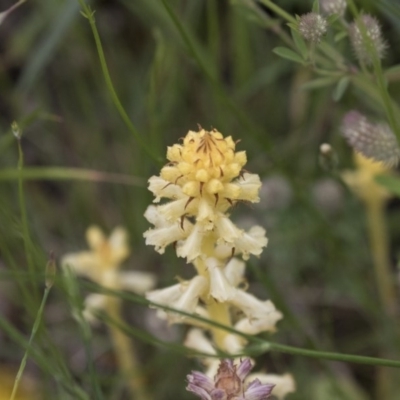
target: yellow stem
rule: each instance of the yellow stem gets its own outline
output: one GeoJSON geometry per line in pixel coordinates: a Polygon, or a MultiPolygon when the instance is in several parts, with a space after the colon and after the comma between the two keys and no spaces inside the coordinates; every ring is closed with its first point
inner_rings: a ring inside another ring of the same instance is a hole
{"type": "MultiPolygon", "coordinates": [[[[396,294],[393,282],[394,280],[391,271],[389,252],[389,246],[385,216],[385,199],[371,197],[366,203],[366,208],[368,223],[368,227],[372,257],[375,272],[378,291],[381,303],[386,315],[391,317],[395,317],[397,313],[396,294]]],[[[392,373],[385,368],[381,367],[377,367],[376,372],[376,394],[378,399],[385,399],[390,397],[394,377],[392,373]]]]}
{"type": "Polygon", "coordinates": [[[107,300],[107,313],[117,324],[108,324],[108,327],[119,366],[121,372],[126,382],[131,394],[131,398],[135,400],[149,400],[149,397],[146,392],[143,377],[134,347],[131,339],[122,332],[117,326],[119,322],[123,322],[120,314],[121,304],[120,299],[109,297],[107,300]]]}
{"type": "MultiPolygon", "coordinates": [[[[227,303],[219,303],[214,301],[207,305],[207,309],[209,314],[210,320],[217,322],[226,326],[231,326],[231,320],[229,310],[227,303]]],[[[212,325],[211,330],[214,340],[214,342],[219,349],[229,352],[229,350],[225,346],[225,337],[229,334],[226,330],[213,326],[212,325]]]]}
{"type": "Polygon", "coordinates": [[[395,316],[397,313],[397,303],[394,282],[394,278],[392,275],[389,254],[389,247],[384,208],[385,204],[384,200],[378,199],[372,199],[366,203],[366,208],[371,249],[377,284],[380,300],[385,311],[388,316],[395,316]]]}

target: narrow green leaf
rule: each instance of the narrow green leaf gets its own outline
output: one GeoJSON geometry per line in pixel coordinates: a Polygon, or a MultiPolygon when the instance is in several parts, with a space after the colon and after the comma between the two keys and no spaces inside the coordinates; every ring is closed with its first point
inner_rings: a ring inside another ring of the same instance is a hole
{"type": "Polygon", "coordinates": [[[337,33],[334,37],[334,41],[337,42],[341,41],[343,39],[348,36],[348,33],[345,31],[344,31],[337,33]]]}
{"type": "Polygon", "coordinates": [[[145,182],[140,178],[132,176],[115,173],[111,173],[94,170],[74,168],[50,167],[27,167],[20,171],[14,168],[0,169],[0,181],[17,180],[21,174],[22,180],[77,180],[99,182],[117,183],[130,185],[145,186],[145,182]]]}
{"type": "Polygon", "coordinates": [[[295,62],[305,65],[305,63],[303,59],[299,54],[288,48],[284,47],[277,47],[273,49],[274,53],[281,57],[289,60],[295,62]]]}
{"type": "Polygon", "coordinates": [[[340,79],[334,90],[332,94],[332,97],[335,102],[337,102],[341,99],[348,87],[350,81],[349,77],[345,76],[340,79]]]}
{"type": "Polygon", "coordinates": [[[337,14],[334,14],[330,15],[327,19],[327,21],[329,26],[331,25],[338,20],[340,16],[337,14]]]}
{"type": "Polygon", "coordinates": [[[319,4],[319,0],[314,0],[312,8],[312,12],[319,14],[320,10],[319,4]]]}
{"type": "Polygon", "coordinates": [[[308,57],[308,49],[307,45],[304,40],[299,34],[296,30],[292,29],[291,30],[292,37],[297,48],[301,54],[303,59],[306,60],[308,57]]]}
{"type": "Polygon", "coordinates": [[[384,71],[384,76],[389,80],[399,80],[400,78],[400,65],[396,65],[394,66],[389,68],[384,71]]]}
{"type": "Polygon", "coordinates": [[[328,77],[324,77],[326,78],[318,78],[301,85],[301,89],[306,90],[312,90],[324,87],[329,86],[336,82],[336,78],[328,77]]]}
{"type": "Polygon", "coordinates": [[[398,177],[388,176],[386,175],[376,176],[375,181],[377,182],[381,185],[383,186],[392,193],[397,196],[400,197],[400,178],[398,177]]]}

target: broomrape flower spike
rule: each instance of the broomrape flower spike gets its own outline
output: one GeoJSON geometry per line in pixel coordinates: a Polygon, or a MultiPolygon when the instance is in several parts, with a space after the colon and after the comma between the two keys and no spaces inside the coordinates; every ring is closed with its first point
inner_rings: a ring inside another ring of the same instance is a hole
{"type": "MultiPolygon", "coordinates": [[[[84,276],[104,287],[119,290],[129,290],[139,294],[142,294],[153,287],[155,282],[155,278],[151,273],[135,271],[120,272],[119,268],[122,262],[128,257],[130,252],[127,241],[127,234],[126,230],[120,227],[115,228],[107,239],[101,230],[96,226],[90,226],[86,232],[86,237],[90,250],[67,254],[62,258],[61,263],[64,268],[70,268],[75,274],[84,276]]],[[[83,314],[89,321],[94,322],[93,310],[105,308],[107,296],[100,294],[90,294],[85,300],[85,309],[83,314]]]]}
{"type": "Polygon", "coordinates": [[[257,379],[248,383],[245,381],[252,367],[251,359],[244,359],[239,365],[235,365],[231,359],[221,360],[217,373],[213,379],[209,378],[208,376],[196,371],[187,376],[188,383],[187,390],[194,393],[203,400],[264,400],[269,398],[274,385],[272,384],[263,384],[257,379]]]}
{"type": "MultiPolygon", "coordinates": [[[[180,280],[175,285],[146,293],[146,298],[154,303],[193,315],[198,315],[212,322],[202,321],[175,311],[158,310],[159,317],[165,318],[171,323],[185,323],[197,327],[190,330],[185,341],[185,346],[210,355],[216,355],[218,350],[233,354],[242,352],[247,342],[243,337],[214,326],[213,321],[249,335],[256,335],[261,332],[274,332],[282,315],[270,300],[262,301],[245,291],[245,263],[233,255],[239,255],[245,260],[252,255],[260,255],[267,242],[264,229],[257,225],[246,231],[239,228],[229,219],[228,210],[238,202],[258,202],[261,183],[259,176],[243,170],[247,160],[245,151],[236,152],[236,144],[231,137],[225,137],[215,129],[211,131],[201,129],[197,132],[189,131],[182,143],[169,147],[167,152],[168,164],[162,168],[160,176],[150,177],[149,188],[155,196],[154,203],[160,203],[162,199],[167,199],[165,203],[149,206],[144,215],[155,227],[145,232],[146,244],[153,245],[158,253],[163,253],[169,244],[174,244],[178,256],[185,258],[194,265],[198,275],[189,280],[180,280]],[[204,331],[209,331],[211,339],[205,336],[204,331]]],[[[207,400],[229,400],[237,399],[262,400],[268,397],[274,385],[262,385],[258,380],[247,384],[244,379],[251,367],[250,360],[236,368],[232,361],[223,360],[220,367],[217,358],[205,357],[203,360],[207,367],[206,374],[194,373],[188,377],[189,381],[188,390],[207,400]],[[218,371],[218,379],[214,382],[211,378],[218,371]],[[247,372],[242,376],[241,370],[248,368],[247,372]]],[[[294,390],[293,377],[289,379],[282,379],[278,393],[287,393],[294,390]]],[[[269,375],[261,374],[267,379],[269,375]]]]}
{"type": "Polygon", "coordinates": [[[246,260],[250,254],[260,255],[267,242],[264,228],[256,227],[247,232],[236,227],[228,217],[226,212],[239,201],[255,203],[259,201],[258,193],[262,183],[258,175],[245,172],[243,168],[247,161],[245,151],[235,152],[236,144],[230,136],[225,138],[217,130],[207,131],[202,128],[199,132],[189,131],[181,144],[176,144],[168,148],[167,155],[169,162],[161,171],[160,176],[152,176],[149,181],[149,188],[155,196],[154,202],[158,203],[163,198],[171,200],[167,203],[157,206],[150,206],[144,215],[155,227],[144,233],[146,244],[155,246],[156,251],[162,254],[169,244],[176,243],[177,255],[187,259],[188,263],[199,257],[214,256],[216,248],[226,258],[239,253],[246,260]]]}

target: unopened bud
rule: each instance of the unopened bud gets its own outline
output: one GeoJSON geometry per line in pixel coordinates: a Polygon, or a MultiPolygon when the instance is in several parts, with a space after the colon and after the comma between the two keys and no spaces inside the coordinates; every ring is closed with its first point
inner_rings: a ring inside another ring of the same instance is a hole
{"type": "Polygon", "coordinates": [[[56,264],[54,254],[52,251],[50,254],[50,256],[46,266],[45,277],[45,285],[48,289],[52,287],[54,283],[56,272],[56,264]]]}
{"type": "Polygon", "coordinates": [[[335,151],[330,144],[326,143],[324,143],[320,145],[319,159],[319,162],[322,168],[328,171],[332,171],[336,169],[338,164],[338,157],[335,151]]]}
{"type": "Polygon", "coordinates": [[[371,52],[375,52],[377,57],[380,59],[384,57],[387,46],[382,35],[380,24],[376,18],[368,14],[364,14],[351,24],[349,30],[350,38],[356,57],[358,60],[367,64],[371,64],[373,59],[371,52]]]}
{"type": "Polygon", "coordinates": [[[368,121],[367,117],[356,111],[350,111],[344,116],[341,128],[341,132],[349,144],[356,152],[360,153],[367,158],[382,162],[389,167],[397,165],[400,158],[400,149],[396,137],[390,128],[386,123],[372,123],[368,121]]]}
{"type": "Polygon", "coordinates": [[[347,5],[346,0],[320,0],[320,4],[321,10],[323,14],[329,16],[335,14],[341,16],[343,16],[345,12],[346,8],[347,5]]]}
{"type": "Polygon", "coordinates": [[[11,125],[11,129],[14,136],[19,140],[21,139],[21,131],[17,122],[15,121],[13,121],[11,125]]]}
{"type": "Polygon", "coordinates": [[[313,12],[312,12],[299,16],[298,29],[303,38],[313,43],[319,43],[322,37],[327,31],[327,22],[325,18],[318,14],[313,12]]]}

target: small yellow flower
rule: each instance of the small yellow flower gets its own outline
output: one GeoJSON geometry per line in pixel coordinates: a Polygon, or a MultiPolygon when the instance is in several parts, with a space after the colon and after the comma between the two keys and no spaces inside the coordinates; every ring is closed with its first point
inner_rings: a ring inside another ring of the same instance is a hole
{"type": "Polygon", "coordinates": [[[390,198],[390,193],[382,186],[377,183],[374,179],[379,175],[386,175],[390,173],[390,169],[381,162],[374,161],[365,157],[359,153],[354,153],[354,158],[356,169],[351,171],[349,170],[343,171],[342,177],[345,182],[360,199],[365,202],[381,202],[390,198]]]}
{"type": "MultiPolygon", "coordinates": [[[[120,272],[119,268],[122,262],[128,257],[130,252],[127,240],[127,233],[125,229],[118,227],[113,230],[109,238],[106,238],[100,228],[96,226],[90,226],[86,232],[86,238],[89,245],[89,250],[76,253],[71,253],[67,254],[63,257],[61,262],[62,266],[70,268],[75,274],[85,276],[102,286],[113,289],[120,290],[129,290],[139,294],[142,294],[153,287],[155,283],[155,278],[151,273],[136,271],[132,271],[120,272]]],[[[91,294],[85,300],[85,306],[84,315],[90,320],[92,319],[91,312],[96,309],[102,309],[105,305],[106,296],[101,294],[91,294]]]]}
{"type": "Polygon", "coordinates": [[[162,198],[169,199],[167,203],[157,206],[150,206],[144,215],[155,227],[145,232],[146,244],[154,245],[158,252],[163,253],[166,246],[176,242],[177,255],[191,261],[199,257],[211,257],[215,255],[215,246],[223,246],[227,249],[226,258],[234,254],[241,254],[246,259],[250,254],[259,255],[267,243],[264,229],[258,226],[247,232],[235,226],[227,214],[228,209],[239,201],[258,202],[261,183],[258,175],[244,172],[243,168],[247,161],[245,151],[235,152],[235,143],[230,136],[225,138],[218,130],[207,131],[202,128],[199,132],[189,131],[181,144],[176,144],[168,148],[167,155],[169,162],[161,171],[160,176],[152,176],[149,181],[149,188],[155,196],[154,202],[158,203],[162,198]]]}

